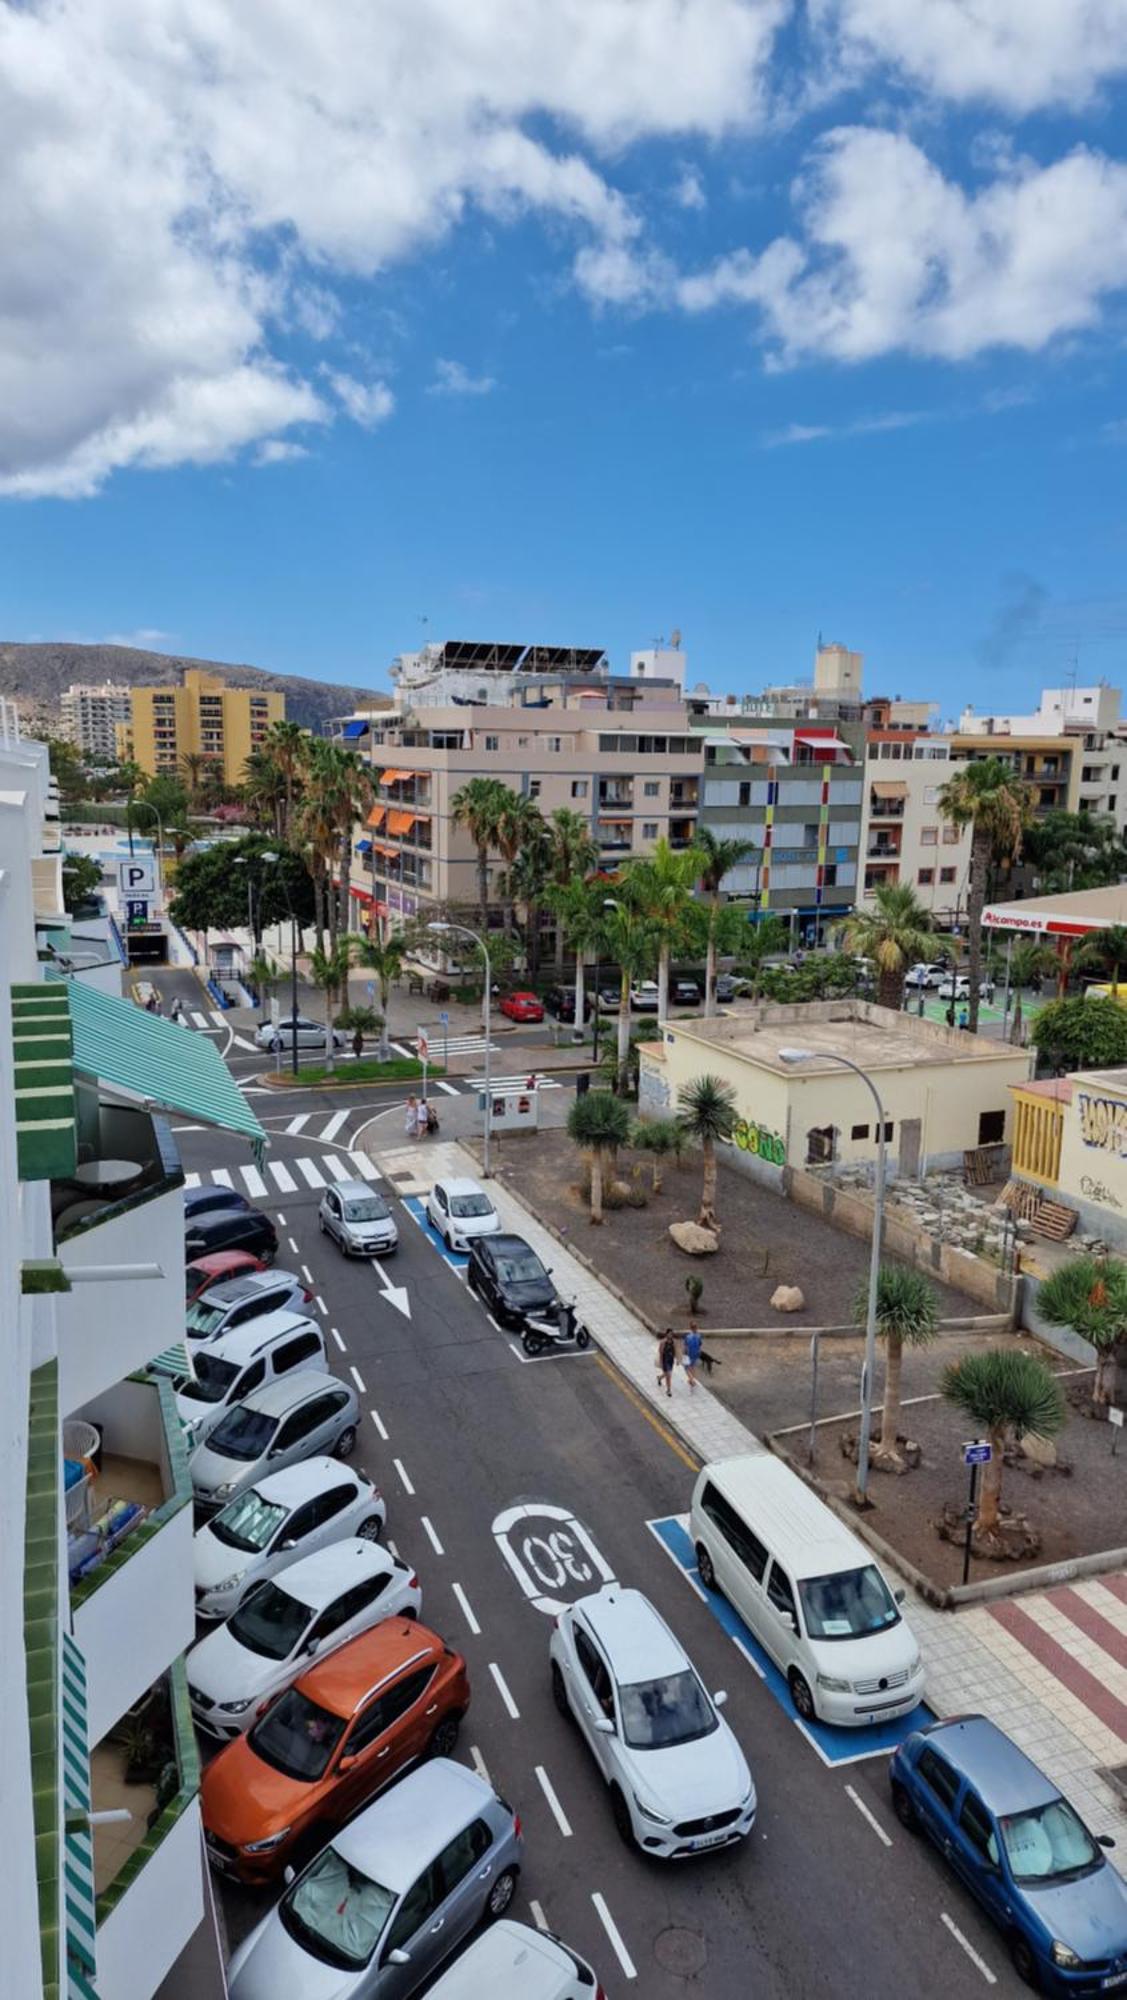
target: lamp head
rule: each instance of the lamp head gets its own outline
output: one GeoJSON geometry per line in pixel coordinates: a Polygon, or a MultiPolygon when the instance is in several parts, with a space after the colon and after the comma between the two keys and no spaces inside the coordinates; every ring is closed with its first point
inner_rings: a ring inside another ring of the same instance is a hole
{"type": "Polygon", "coordinates": [[[787,1065],[797,1064],[814,1058],[815,1052],[801,1047],[791,1046],[784,1046],[779,1048],[777,1052],[780,1059],[787,1065]]]}
{"type": "Polygon", "coordinates": [[[445,932],[449,931],[454,927],[447,922],[438,920],[428,923],[426,927],[429,932],[445,932]]]}

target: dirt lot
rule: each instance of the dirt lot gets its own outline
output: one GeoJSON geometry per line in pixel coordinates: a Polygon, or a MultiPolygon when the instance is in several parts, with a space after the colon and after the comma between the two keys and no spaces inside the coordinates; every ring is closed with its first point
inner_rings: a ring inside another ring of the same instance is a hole
{"type": "MultiPolygon", "coordinates": [[[[1127,1447],[1111,1458],[1112,1431],[1106,1423],[1090,1420],[1076,1406],[1090,1389],[1091,1374],[1068,1372],[1066,1379],[1070,1407],[1067,1424],[1057,1440],[1059,1466],[1037,1475],[1024,1460],[1005,1467],[1001,1503],[1024,1517],[1042,1535],[1041,1553],[1024,1563],[971,1562],[971,1581],[1012,1574],[1037,1564],[1064,1562],[1082,1555],[1127,1544],[1127,1447]]],[[[941,1587],[962,1582],[962,1549],[940,1539],[935,1526],[946,1502],[962,1508],[968,1497],[968,1475],[962,1463],[961,1445],[970,1434],[966,1418],[937,1396],[904,1408],[901,1432],[920,1443],[923,1457],[917,1470],[898,1476],[873,1470],[869,1483],[875,1510],[866,1517],[874,1529],[941,1587]]],[[[857,1426],[848,1421],[819,1429],[815,1471],[825,1487],[846,1500],[852,1487],[853,1467],[840,1450],[841,1435],[857,1426]]],[[[789,1441],[793,1455],[806,1464],[806,1435],[789,1441]]]]}

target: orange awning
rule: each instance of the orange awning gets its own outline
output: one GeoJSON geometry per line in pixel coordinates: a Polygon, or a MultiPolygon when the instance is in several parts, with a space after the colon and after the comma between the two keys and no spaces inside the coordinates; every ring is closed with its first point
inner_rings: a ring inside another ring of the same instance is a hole
{"type": "Polygon", "coordinates": [[[389,811],[387,823],[387,832],[401,836],[409,832],[415,821],[415,813],[408,811],[389,811]]]}
{"type": "Polygon", "coordinates": [[[367,823],[369,827],[378,828],[382,827],[387,810],[386,805],[374,805],[368,816],[367,823]]]}
{"type": "Polygon", "coordinates": [[[373,851],[386,858],[395,859],[399,851],[398,849],[383,842],[373,841],[373,851]]]}
{"type": "Polygon", "coordinates": [[[409,779],[416,774],[412,771],[392,767],[380,773],[380,782],[386,785],[409,779]]]}

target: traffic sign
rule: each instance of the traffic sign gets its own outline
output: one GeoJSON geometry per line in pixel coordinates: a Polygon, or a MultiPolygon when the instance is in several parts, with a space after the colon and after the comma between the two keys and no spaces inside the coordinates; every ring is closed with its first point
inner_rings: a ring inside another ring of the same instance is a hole
{"type": "Polygon", "coordinates": [[[1114,1427],[1121,1428],[1124,1426],[1125,1414],[1123,1409],[1115,1406],[1108,1406],[1108,1420],[1114,1427]]]}
{"type": "Polygon", "coordinates": [[[147,899],[130,899],[126,905],[126,916],[128,924],[144,923],[148,921],[149,904],[147,899]]]}
{"type": "Polygon", "coordinates": [[[963,1455],[964,1465],[973,1466],[989,1463],[992,1458],[992,1445],[987,1441],[971,1441],[963,1444],[963,1455]]]}
{"type": "Polygon", "coordinates": [[[120,895],[125,900],[150,897],[155,893],[155,882],[154,867],[151,857],[143,856],[118,861],[118,879],[120,895]]]}
{"type": "Polygon", "coordinates": [[[416,1046],[418,1058],[425,1064],[428,1060],[429,1052],[429,1046],[426,1032],[421,1025],[418,1029],[416,1046]]]}
{"type": "Polygon", "coordinates": [[[448,1010],[441,1010],[439,1017],[440,1025],[445,1029],[449,1027],[450,1016],[448,1010]]]}

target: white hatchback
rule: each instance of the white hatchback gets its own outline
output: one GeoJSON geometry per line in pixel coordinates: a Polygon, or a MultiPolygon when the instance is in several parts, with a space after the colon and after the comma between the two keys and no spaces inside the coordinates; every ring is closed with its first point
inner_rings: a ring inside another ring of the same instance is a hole
{"type": "Polygon", "coordinates": [[[209,1633],[190,1650],[185,1663],[191,1707],[197,1726],[223,1741],[246,1732],[266,1703],[318,1660],[389,1616],[417,1617],[422,1600],[417,1575],[381,1545],[353,1537],[316,1552],[251,1591],[231,1620],[209,1633]]]}
{"type": "Polygon", "coordinates": [[[550,1639],[552,1693],[559,1712],[578,1725],[608,1786],[615,1824],[624,1841],[660,1858],[681,1859],[744,1839],[754,1824],[757,1802],[751,1774],[736,1737],[717,1711],[726,1699],[722,1691],[711,1697],[672,1631],[641,1592],[611,1584],[563,1609],[550,1639]]]}
{"type": "Polygon", "coordinates": [[[197,1616],[209,1620],[230,1618],[251,1589],[323,1547],[350,1537],[378,1542],[386,1522],[386,1506],[378,1489],[366,1476],[329,1457],[316,1457],[268,1476],[234,1500],[195,1533],[193,1547],[197,1616]]]}
{"type": "Polygon", "coordinates": [[[467,1251],[474,1239],[499,1232],[500,1218],[488,1196],[476,1181],[469,1178],[452,1178],[436,1181],[426,1201],[427,1219],[451,1251],[467,1251]]]}

